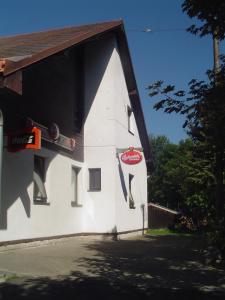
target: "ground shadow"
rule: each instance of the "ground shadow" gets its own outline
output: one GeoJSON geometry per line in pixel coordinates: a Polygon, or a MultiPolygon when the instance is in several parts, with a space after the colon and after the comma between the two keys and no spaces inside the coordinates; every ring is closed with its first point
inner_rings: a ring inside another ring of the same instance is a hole
{"type": "Polygon", "coordinates": [[[223,269],[204,265],[201,254],[201,244],[198,238],[182,237],[161,237],[152,238],[147,237],[136,240],[102,241],[96,241],[85,246],[87,250],[94,251],[95,255],[90,257],[81,257],[76,264],[82,269],[74,269],[69,276],[61,277],[54,279],[47,278],[25,279],[18,279],[1,285],[0,294],[1,299],[50,299],[132,299],[189,299],[194,297],[196,299],[224,299],[225,287],[224,289],[225,278],[223,269]]]}

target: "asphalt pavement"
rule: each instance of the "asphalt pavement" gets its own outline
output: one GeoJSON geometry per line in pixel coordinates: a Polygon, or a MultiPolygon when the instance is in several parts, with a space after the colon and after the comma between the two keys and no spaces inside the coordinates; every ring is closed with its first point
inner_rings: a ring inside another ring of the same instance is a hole
{"type": "Polygon", "coordinates": [[[194,237],[164,236],[157,237],[144,236],[113,241],[90,237],[79,237],[55,241],[37,246],[18,249],[12,249],[0,248],[0,299],[105,299],[157,299],[190,299],[225,299],[225,273],[223,267],[206,265],[202,253],[202,244],[201,239],[194,237]]]}

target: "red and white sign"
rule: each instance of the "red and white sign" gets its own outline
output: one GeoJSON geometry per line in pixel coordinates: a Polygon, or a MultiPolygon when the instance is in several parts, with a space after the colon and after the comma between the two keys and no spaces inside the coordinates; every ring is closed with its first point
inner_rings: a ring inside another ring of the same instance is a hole
{"type": "Polygon", "coordinates": [[[14,133],[8,134],[8,147],[7,147],[10,152],[16,152],[25,149],[32,149],[39,150],[41,147],[41,130],[35,127],[31,128],[33,129],[25,129],[21,131],[14,133]]]}
{"type": "Polygon", "coordinates": [[[140,163],[142,160],[142,155],[141,153],[137,151],[132,148],[129,149],[131,150],[124,152],[121,156],[121,161],[126,164],[133,165],[140,163]]]}

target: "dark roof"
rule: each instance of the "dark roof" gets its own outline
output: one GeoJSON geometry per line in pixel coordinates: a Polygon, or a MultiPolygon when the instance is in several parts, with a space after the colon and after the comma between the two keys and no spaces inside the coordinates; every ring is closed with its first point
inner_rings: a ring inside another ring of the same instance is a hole
{"type": "Polygon", "coordinates": [[[152,170],[152,160],[151,151],[148,139],[147,131],[145,125],[143,112],[138,91],[128,45],[124,29],[123,23],[120,19],[119,21],[114,21],[94,24],[81,26],[77,26],[34,33],[18,35],[6,37],[0,37],[0,87],[12,88],[13,86],[14,91],[21,90],[21,72],[17,72],[39,61],[68,48],[97,37],[111,31],[116,32],[120,54],[128,90],[140,135],[142,146],[143,147],[148,170],[152,170]]]}
{"type": "Polygon", "coordinates": [[[46,31],[27,34],[24,34],[6,37],[0,37],[0,60],[6,59],[6,63],[3,71],[3,75],[7,75],[16,71],[53,54],[56,53],[90,38],[97,35],[116,28],[122,25],[123,21],[114,21],[108,22],[87,25],[70,27],[46,31]]]}

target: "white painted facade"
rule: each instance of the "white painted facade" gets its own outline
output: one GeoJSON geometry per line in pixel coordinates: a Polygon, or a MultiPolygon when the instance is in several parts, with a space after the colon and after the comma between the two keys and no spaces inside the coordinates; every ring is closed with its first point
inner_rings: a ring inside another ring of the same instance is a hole
{"type": "Polygon", "coordinates": [[[7,241],[47,237],[80,233],[107,233],[140,230],[147,227],[147,170],[144,156],[141,163],[133,166],[125,165],[117,155],[117,148],[128,148],[129,146],[142,147],[134,116],[132,113],[133,134],[128,131],[128,120],[127,107],[131,106],[120,57],[117,47],[116,39],[112,36],[90,44],[85,48],[85,107],[84,136],[84,163],[79,162],[43,147],[38,153],[32,150],[25,150],[15,153],[11,153],[4,149],[3,166],[3,202],[7,204],[7,213],[1,218],[0,233],[0,242],[7,241]],[[47,204],[33,204],[33,158],[35,153],[46,158],[48,164],[46,182],[46,189],[48,197],[47,204]],[[101,168],[101,191],[88,192],[89,168],[101,168]],[[72,166],[81,168],[78,177],[78,206],[73,205],[74,195],[72,176],[72,166]],[[135,209],[129,208],[129,174],[133,174],[132,187],[132,192],[135,204],[135,209]]]}

